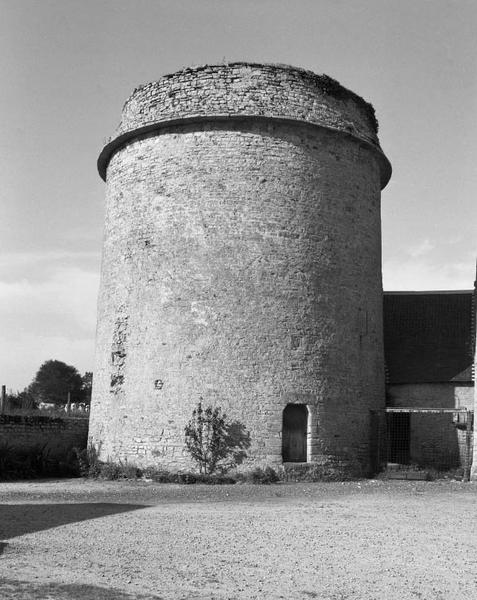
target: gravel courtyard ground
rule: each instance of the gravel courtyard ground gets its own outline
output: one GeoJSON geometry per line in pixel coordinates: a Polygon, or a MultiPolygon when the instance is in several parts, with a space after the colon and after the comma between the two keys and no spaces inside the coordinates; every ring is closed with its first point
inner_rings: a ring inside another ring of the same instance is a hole
{"type": "Polygon", "coordinates": [[[59,481],[0,483],[0,599],[56,600],[211,599],[380,599],[470,600],[477,597],[477,484],[450,482],[371,481],[338,483],[212,486],[161,485],[144,482],[59,481]]]}

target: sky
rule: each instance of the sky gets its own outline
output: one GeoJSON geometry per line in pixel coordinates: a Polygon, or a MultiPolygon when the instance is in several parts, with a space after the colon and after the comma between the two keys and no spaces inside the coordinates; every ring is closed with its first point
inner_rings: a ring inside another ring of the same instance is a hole
{"type": "Polygon", "coordinates": [[[384,290],[471,289],[474,282],[477,232],[477,1],[467,0],[0,0],[0,301],[0,383],[15,391],[27,386],[44,360],[55,359],[74,365],[81,373],[93,369],[96,308],[100,268],[105,187],[96,170],[96,160],[104,141],[118,125],[123,103],[137,85],[156,80],[163,74],[188,66],[237,60],[286,63],[327,74],[375,105],[381,144],[393,167],[393,176],[382,194],[383,280],[384,290]]]}

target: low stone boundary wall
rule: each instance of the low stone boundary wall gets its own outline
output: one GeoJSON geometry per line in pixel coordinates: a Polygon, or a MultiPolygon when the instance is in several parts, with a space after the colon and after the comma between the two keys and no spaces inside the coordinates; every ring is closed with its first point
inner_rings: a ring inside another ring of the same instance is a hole
{"type": "Polygon", "coordinates": [[[52,457],[64,457],[73,447],[86,448],[87,442],[89,420],[84,418],[62,417],[11,415],[0,415],[0,445],[6,444],[12,447],[24,450],[45,445],[52,457]]]}

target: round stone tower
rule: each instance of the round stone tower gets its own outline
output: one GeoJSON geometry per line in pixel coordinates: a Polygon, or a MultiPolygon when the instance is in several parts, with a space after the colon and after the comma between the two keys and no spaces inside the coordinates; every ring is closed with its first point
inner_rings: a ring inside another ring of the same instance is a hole
{"type": "Polygon", "coordinates": [[[200,398],[205,405],[219,406],[251,436],[243,467],[314,462],[343,473],[362,473],[369,469],[370,409],[384,407],[382,314],[380,194],[392,171],[377,139],[377,125],[371,105],[329,77],[284,65],[234,63],[188,68],[136,89],[124,106],[120,126],[99,157],[98,170],[107,184],[105,227],[90,432],[90,441],[100,448],[100,457],[177,470],[192,467],[184,446],[184,428],[200,398]]]}

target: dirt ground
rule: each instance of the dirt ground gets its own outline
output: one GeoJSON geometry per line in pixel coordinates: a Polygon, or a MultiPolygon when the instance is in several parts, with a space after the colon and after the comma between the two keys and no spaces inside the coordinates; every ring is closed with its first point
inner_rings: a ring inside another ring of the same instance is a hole
{"type": "Polygon", "coordinates": [[[0,599],[143,600],[275,599],[384,600],[432,599],[469,600],[477,597],[477,484],[450,482],[366,481],[341,483],[211,486],[198,485],[184,486],[147,483],[62,480],[34,482],[0,483],[0,599]]]}

